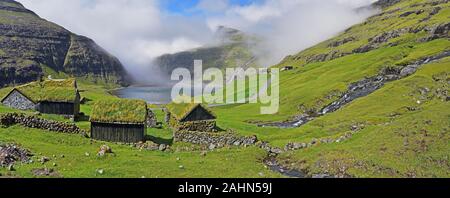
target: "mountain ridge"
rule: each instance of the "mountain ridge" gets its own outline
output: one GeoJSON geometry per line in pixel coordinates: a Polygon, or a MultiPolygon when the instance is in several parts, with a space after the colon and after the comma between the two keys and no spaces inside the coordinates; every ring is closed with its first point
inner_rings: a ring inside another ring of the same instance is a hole
{"type": "Polygon", "coordinates": [[[0,0],[0,87],[16,84],[20,84],[30,82],[51,74],[64,77],[69,76],[84,78],[91,81],[126,85],[130,79],[123,65],[118,59],[96,44],[93,40],[86,37],[75,34],[56,24],[41,18],[34,12],[25,8],[21,3],[11,0],[0,0]]]}
{"type": "Polygon", "coordinates": [[[172,54],[167,54],[157,57],[154,63],[156,65],[166,73],[170,75],[173,70],[177,68],[186,68],[193,72],[194,65],[193,64],[194,60],[203,60],[203,69],[212,68],[220,68],[251,67],[256,67],[255,53],[251,50],[257,45],[257,38],[246,34],[239,30],[223,26],[219,26],[216,31],[214,37],[215,42],[209,46],[205,46],[193,49],[172,54]]]}

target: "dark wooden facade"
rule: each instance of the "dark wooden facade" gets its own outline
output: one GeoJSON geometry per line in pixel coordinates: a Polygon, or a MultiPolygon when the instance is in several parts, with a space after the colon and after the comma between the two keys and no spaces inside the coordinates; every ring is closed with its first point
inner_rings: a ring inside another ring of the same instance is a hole
{"type": "Polygon", "coordinates": [[[91,122],[91,138],[94,139],[104,141],[114,142],[135,143],[145,140],[145,136],[146,128],[145,124],[121,124],[105,123],[91,122]]]}
{"type": "Polygon", "coordinates": [[[71,115],[75,116],[79,114],[80,109],[80,105],[78,101],[78,103],[58,102],[41,102],[36,106],[36,110],[42,113],[49,114],[67,115],[71,115]]]}
{"type": "Polygon", "coordinates": [[[201,106],[199,105],[188,114],[181,122],[189,122],[196,121],[209,120],[213,120],[217,118],[201,106]]]}

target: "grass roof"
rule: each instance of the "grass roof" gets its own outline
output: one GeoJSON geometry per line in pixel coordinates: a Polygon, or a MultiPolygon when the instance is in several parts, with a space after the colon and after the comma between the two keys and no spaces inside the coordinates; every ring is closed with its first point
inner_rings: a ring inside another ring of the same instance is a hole
{"type": "Polygon", "coordinates": [[[31,100],[36,103],[45,101],[52,102],[74,102],[76,98],[77,94],[76,81],[75,79],[66,79],[62,80],[46,80],[42,82],[34,82],[30,83],[20,86],[13,88],[21,92],[24,95],[31,100]]]}
{"type": "Polygon", "coordinates": [[[175,103],[171,103],[166,106],[167,109],[171,114],[173,116],[178,120],[182,120],[188,116],[193,110],[199,106],[203,108],[209,113],[215,117],[217,116],[207,107],[205,105],[193,103],[183,103],[179,104],[175,103]]]}
{"type": "Polygon", "coordinates": [[[111,123],[132,124],[140,124],[145,123],[147,116],[147,103],[142,100],[120,99],[113,99],[111,100],[103,100],[95,102],[93,106],[92,113],[90,119],[91,122],[111,123]]]}

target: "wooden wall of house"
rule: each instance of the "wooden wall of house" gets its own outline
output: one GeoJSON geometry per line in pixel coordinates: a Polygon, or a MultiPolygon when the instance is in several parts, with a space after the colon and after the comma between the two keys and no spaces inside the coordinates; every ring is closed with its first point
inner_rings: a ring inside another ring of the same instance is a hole
{"type": "Polygon", "coordinates": [[[57,102],[42,102],[38,104],[36,108],[39,112],[47,114],[51,114],[68,115],[78,115],[77,108],[79,112],[79,102],[78,104],[78,108],[77,105],[73,103],[57,102]]]}
{"type": "Polygon", "coordinates": [[[76,97],[74,103],[74,115],[76,116],[80,114],[80,113],[81,97],[78,91],[76,93],[76,97]]]}
{"type": "Polygon", "coordinates": [[[146,128],[144,124],[140,125],[115,124],[102,123],[91,122],[91,138],[94,139],[104,141],[115,142],[132,143],[136,143],[145,140],[145,134],[146,128]]]}
{"type": "Polygon", "coordinates": [[[205,120],[212,120],[217,119],[206,110],[202,107],[199,106],[190,113],[182,122],[198,121],[205,120]]]}

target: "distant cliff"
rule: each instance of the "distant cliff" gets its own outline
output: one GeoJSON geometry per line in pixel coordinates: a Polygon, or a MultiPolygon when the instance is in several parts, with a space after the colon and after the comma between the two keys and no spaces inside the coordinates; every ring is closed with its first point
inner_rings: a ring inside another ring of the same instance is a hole
{"type": "Polygon", "coordinates": [[[51,74],[59,74],[77,77],[99,82],[114,83],[123,85],[127,83],[127,75],[125,69],[118,59],[111,55],[99,46],[92,40],[88,38],[74,34],[60,26],[43,19],[17,2],[12,0],[0,0],[0,87],[15,84],[20,84],[36,80],[43,76],[51,74]]]}

